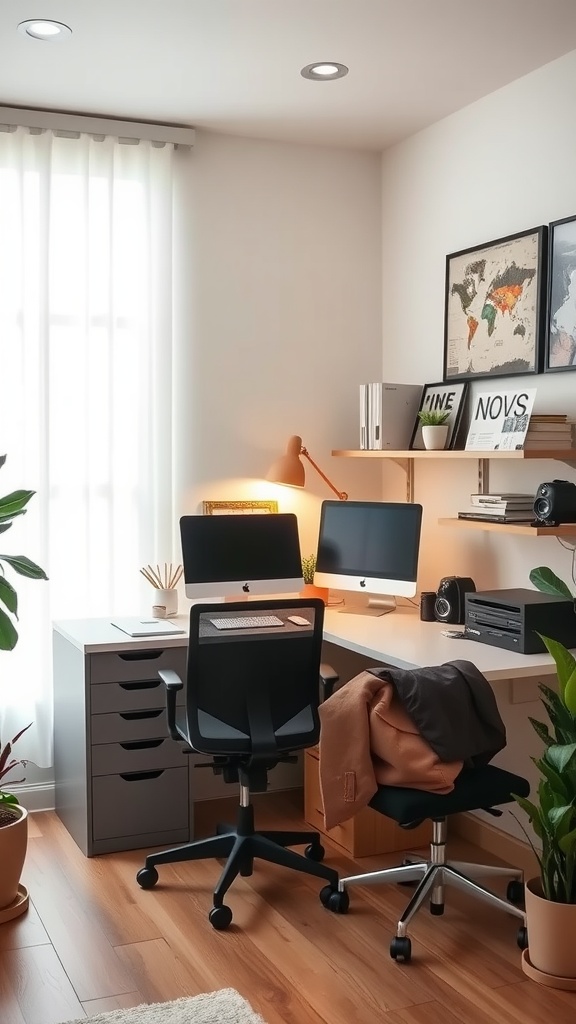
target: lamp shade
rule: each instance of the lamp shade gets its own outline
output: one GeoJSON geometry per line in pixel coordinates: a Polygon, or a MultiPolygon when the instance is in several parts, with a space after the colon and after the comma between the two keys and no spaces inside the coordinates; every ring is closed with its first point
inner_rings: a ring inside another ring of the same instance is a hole
{"type": "Polygon", "coordinates": [[[301,487],[305,486],[305,469],[300,457],[302,449],[302,438],[294,434],[289,439],[285,453],[272,464],[265,479],[281,484],[301,487]]]}

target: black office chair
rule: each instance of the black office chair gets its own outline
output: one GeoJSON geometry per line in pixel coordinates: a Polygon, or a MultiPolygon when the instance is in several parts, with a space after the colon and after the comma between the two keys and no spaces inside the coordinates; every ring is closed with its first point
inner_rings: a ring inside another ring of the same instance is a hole
{"type": "Polygon", "coordinates": [[[325,854],[317,832],[283,831],[255,831],[251,793],[266,791],[269,771],[280,762],[296,761],[295,752],[317,743],[320,734],[318,712],[321,650],[324,606],[321,600],[286,599],[218,604],[197,604],[191,608],[185,709],[176,708],[176,695],[184,684],[172,669],[158,672],[167,687],[167,714],[170,736],[187,744],[187,752],[198,752],[214,756],[209,765],[228,782],[240,783],[240,803],[236,828],[219,825],[216,836],[146,856],[145,866],[137,873],[137,882],[147,890],[159,880],[155,865],[224,856],[228,859],[215,889],[209,919],[214,928],[224,930],[232,921],[232,912],[223,902],[223,897],[237,875],[251,876],[255,857],[322,878],[336,891],[338,884],[338,872],[319,863],[325,854]],[[238,617],[252,623],[238,628],[219,628],[238,617]],[[263,616],[272,616],[278,623],[262,627],[257,621],[263,616]],[[306,843],[305,857],[285,848],[306,843]],[[292,616],[305,620],[305,624],[292,621],[292,616]]]}
{"type": "MultiPolygon", "coordinates": [[[[429,859],[408,854],[400,866],[349,876],[340,880],[336,889],[330,885],[323,888],[319,896],[324,906],[337,913],[347,912],[349,899],[347,887],[354,884],[368,885],[383,882],[403,884],[419,883],[397,925],[396,934],[390,945],[390,957],[406,963],[411,960],[411,941],[407,934],[407,925],[430,894],[430,913],[441,916],[444,911],[444,884],[451,885],[521,919],[522,923],[517,934],[517,943],[521,950],[528,946],[525,911],[518,905],[523,902],[524,889],[521,870],[506,866],[482,865],[446,859],[447,819],[453,814],[482,809],[498,817],[503,813],[496,809],[498,805],[513,802],[513,795],[529,796],[530,787],[526,779],[492,765],[462,770],[451,793],[444,795],[403,787],[381,786],[370,802],[372,808],[390,818],[406,829],[414,828],[425,820],[431,820],[433,827],[429,859]],[[478,883],[475,879],[495,876],[509,877],[506,900],[478,883]]],[[[329,679],[324,692],[326,698],[332,691],[333,679],[329,679]]]]}

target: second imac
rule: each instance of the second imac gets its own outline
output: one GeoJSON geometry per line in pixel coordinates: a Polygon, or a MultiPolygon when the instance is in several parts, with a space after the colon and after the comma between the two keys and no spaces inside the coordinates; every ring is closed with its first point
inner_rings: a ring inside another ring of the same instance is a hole
{"type": "Polygon", "coordinates": [[[315,578],[315,585],[368,595],[368,601],[360,606],[353,604],[347,605],[342,611],[379,615],[395,610],[397,597],[415,597],[417,590],[417,574],[422,515],[422,506],[414,503],[373,502],[351,501],[323,501],[321,513],[315,578]]]}

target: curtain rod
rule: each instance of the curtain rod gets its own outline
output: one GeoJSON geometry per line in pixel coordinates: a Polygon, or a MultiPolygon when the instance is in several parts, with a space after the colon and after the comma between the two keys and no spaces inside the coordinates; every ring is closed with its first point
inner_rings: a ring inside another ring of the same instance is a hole
{"type": "Polygon", "coordinates": [[[193,147],[195,138],[195,129],[171,125],[119,120],[103,117],[21,108],[0,106],[0,124],[11,126],[113,136],[120,138],[143,140],[193,147]]]}

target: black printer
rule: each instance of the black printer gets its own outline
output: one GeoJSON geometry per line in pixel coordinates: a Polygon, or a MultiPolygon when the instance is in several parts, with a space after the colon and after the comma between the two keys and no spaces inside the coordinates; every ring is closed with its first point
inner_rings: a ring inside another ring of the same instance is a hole
{"type": "Polygon", "coordinates": [[[465,597],[465,611],[464,632],[470,639],[525,654],[539,653],[547,650],[538,633],[559,641],[568,648],[576,647],[576,618],[574,601],[528,589],[517,588],[467,593],[465,597]]]}

